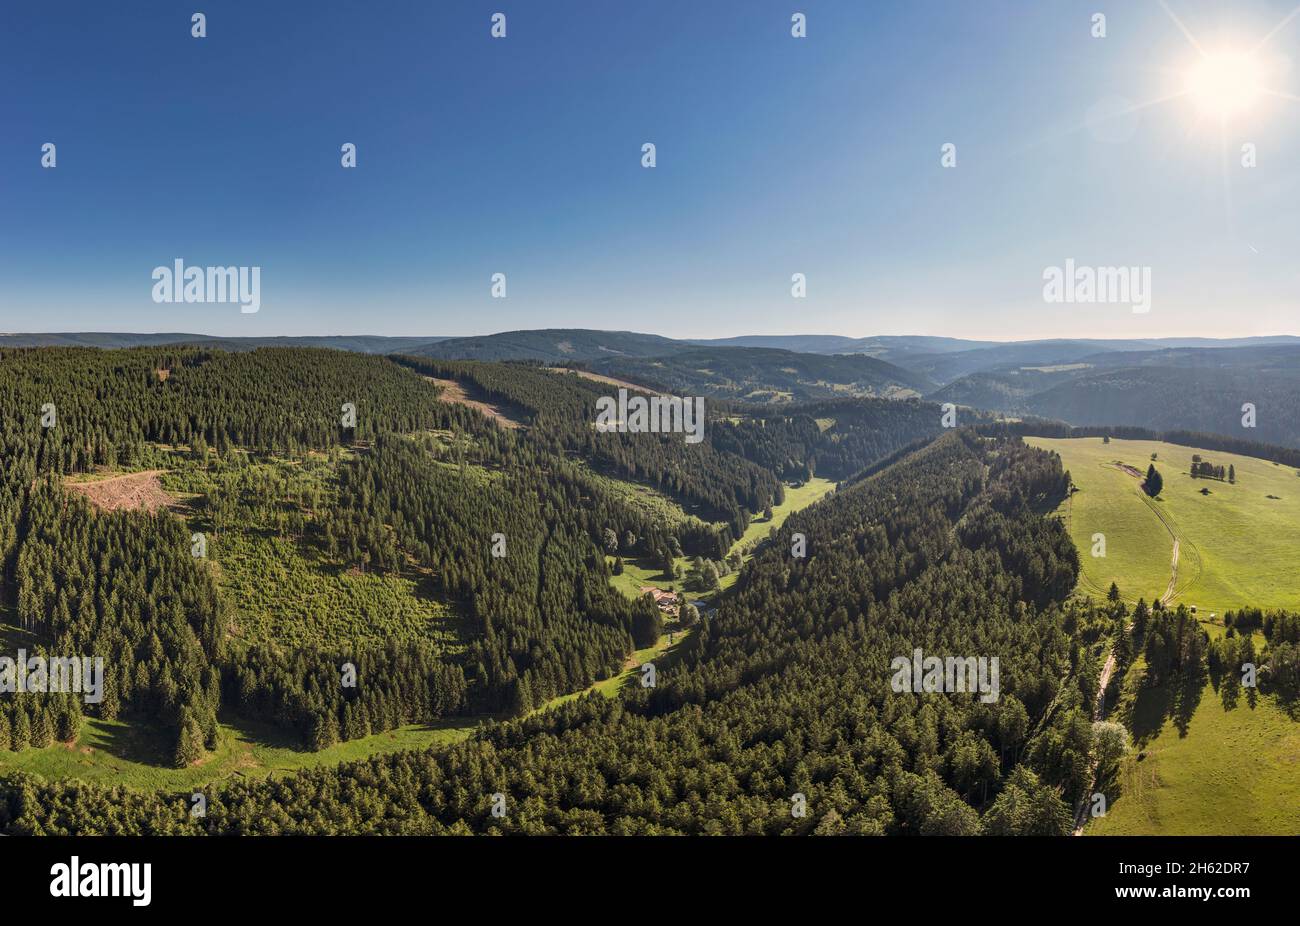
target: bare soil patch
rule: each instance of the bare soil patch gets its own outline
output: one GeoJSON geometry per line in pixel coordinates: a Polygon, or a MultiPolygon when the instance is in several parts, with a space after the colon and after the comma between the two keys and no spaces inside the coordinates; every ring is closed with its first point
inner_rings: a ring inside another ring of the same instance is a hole
{"type": "Polygon", "coordinates": [[[647,387],[624,380],[587,371],[557,367],[547,367],[549,371],[560,373],[571,373],[592,381],[629,389],[656,396],[660,393],[647,387]]]}
{"type": "Polygon", "coordinates": [[[161,487],[158,477],[162,470],[152,470],[87,481],[64,481],[64,488],[85,496],[98,508],[109,511],[122,510],[140,510],[151,511],[172,506],[176,500],[161,487]]]}
{"type": "Polygon", "coordinates": [[[499,426],[510,429],[517,429],[523,427],[522,423],[510,417],[497,406],[491,403],[471,398],[462,384],[454,380],[425,377],[431,382],[440,387],[439,397],[441,401],[464,405],[475,409],[496,422],[499,426]]]}

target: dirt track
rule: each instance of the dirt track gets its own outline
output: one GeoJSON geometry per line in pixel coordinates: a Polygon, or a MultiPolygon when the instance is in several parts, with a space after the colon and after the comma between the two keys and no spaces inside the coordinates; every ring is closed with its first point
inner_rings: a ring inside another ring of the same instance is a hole
{"type": "Polygon", "coordinates": [[[1178,567],[1180,552],[1180,543],[1176,535],[1173,544],[1173,549],[1171,567],[1171,577],[1169,583],[1165,592],[1160,599],[1162,603],[1167,604],[1171,601],[1175,594],[1178,575],[1178,567]]]}
{"type": "MultiPolygon", "coordinates": [[[[1160,601],[1165,604],[1170,604],[1177,591],[1178,569],[1180,558],[1180,540],[1174,524],[1167,514],[1158,508],[1153,501],[1148,497],[1143,489],[1139,487],[1138,491],[1168,532],[1173,542],[1171,565],[1171,576],[1165,592],[1161,597],[1160,601]]],[[[1144,480],[1146,476],[1134,467],[1117,461],[1111,464],[1139,480],[1144,480]]]]}

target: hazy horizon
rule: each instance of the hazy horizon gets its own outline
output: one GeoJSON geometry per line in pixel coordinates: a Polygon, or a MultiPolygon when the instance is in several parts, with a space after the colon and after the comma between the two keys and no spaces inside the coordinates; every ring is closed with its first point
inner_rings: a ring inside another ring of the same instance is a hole
{"type": "Polygon", "coordinates": [[[448,340],[463,338],[487,337],[515,332],[534,332],[556,330],[578,330],[649,335],[681,341],[720,340],[751,337],[778,338],[813,337],[837,337],[855,340],[874,338],[905,338],[928,337],[997,344],[1050,341],[1134,341],[1188,340],[1195,339],[1221,341],[1279,338],[1300,338],[1300,333],[1276,332],[1258,334],[1217,336],[1182,333],[1119,337],[1088,335],[1058,335],[1046,337],[1019,337],[1011,338],[965,337],[909,331],[897,334],[876,332],[861,334],[843,334],[823,331],[801,330],[778,332],[739,331],[723,335],[670,334],[658,330],[608,327],[599,328],[563,325],[548,325],[539,327],[475,331],[463,334],[414,334],[406,332],[383,334],[372,331],[327,331],[319,333],[217,333],[212,331],[99,329],[24,330],[0,331],[0,337],[32,337],[46,335],[123,335],[146,336],[172,335],[227,339],[246,338],[375,338],[448,340]]]}

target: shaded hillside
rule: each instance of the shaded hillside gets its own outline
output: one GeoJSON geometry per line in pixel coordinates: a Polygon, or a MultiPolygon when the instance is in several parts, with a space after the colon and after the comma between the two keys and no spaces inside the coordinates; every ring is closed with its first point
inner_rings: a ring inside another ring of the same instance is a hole
{"type": "Polygon", "coordinates": [[[1028,367],[1053,367],[1077,363],[1104,353],[1147,349],[1149,345],[1134,341],[1055,340],[1047,341],[1011,343],[988,348],[909,358],[908,367],[941,383],[946,384],[972,373],[1028,367]]]}
{"type": "Polygon", "coordinates": [[[718,347],[693,349],[664,357],[639,359],[623,358],[604,360],[591,365],[599,372],[649,385],[668,392],[761,403],[778,403],[848,396],[903,397],[920,395],[934,385],[928,379],[876,358],[860,355],[817,355],[765,348],[718,347]]]}
{"type": "Polygon", "coordinates": [[[1295,447],[1300,445],[1300,370],[1290,372],[1206,371],[1185,368],[1151,367],[1103,372],[1064,382],[1030,399],[1033,413],[1081,425],[1133,425],[1160,430],[1197,430],[1295,447]],[[1256,406],[1256,428],[1244,428],[1242,405],[1250,402],[1256,406]]]}
{"type": "Polygon", "coordinates": [[[1016,415],[1032,415],[1065,421],[1074,425],[1136,426],[1161,431],[1182,430],[1207,432],[1289,446],[1300,446],[1300,346],[1264,345],[1233,348],[1186,348],[1093,355],[1056,371],[1018,368],[970,374],[927,396],[934,402],[951,402],[1016,415]],[[1249,402],[1256,406],[1256,429],[1242,427],[1242,405],[1249,402]]]}

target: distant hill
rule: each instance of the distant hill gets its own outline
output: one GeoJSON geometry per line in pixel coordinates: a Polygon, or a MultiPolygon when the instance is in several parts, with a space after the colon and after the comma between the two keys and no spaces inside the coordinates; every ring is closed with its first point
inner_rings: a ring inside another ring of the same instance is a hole
{"type": "Polygon", "coordinates": [[[547,363],[590,362],[612,357],[641,357],[662,356],[691,348],[688,343],[653,335],[622,331],[602,331],[586,329],[542,329],[538,330],[513,331],[483,336],[445,339],[408,352],[415,355],[450,360],[531,360],[547,363]]]}
{"type": "Polygon", "coordinates": [[[1073,363],[1104,353],[1148,350],[1151,346],[1138,341],[1052,340],[1007,343],[990,347],[928,355],[915,355],[904,361],[908,367],[941,383],[948,383],[973,373],[1024,367],[1050,367],[1073,363]]]}
{"type": "Polygon", "coordinates": [[[1059,419],[1075,425],[1132,425],[1164,431],[1182,429],[1208,432],[1294,447],[1300,446],[1300,345],[1267,344],[1232,348],[1178,348],[1154,351],[1116,352],[1089,356],[1056,369],[1013,368],[970,374],[926,396],[936,402],[950,402],[1016,415],[1030,415],[1059,419]],[[1254,403],[1257,414],[1255,430],[1242,427],[1242,404],[1254,403]]]}
{"type": "Polygon", "coordinates": [[[919,396],[936,385],[926,378],[889,363],[866,355],[823,355],[775,349],[715,346],[682,351],[658,358],[609,358],[590,365],[594,371],[678,394],[689,394],[759,403],[777,403],[857,396],[900,398],[919,396]]]}
{"type": "Polygon", "coordinates": [[[346,336],[246,337],[223,337],[182,333],[33,333],[29,334],[0,334],[0,347],[21,347],[78,346],[108,349],[173,345],[196,345],[233,351],[252,350],[261,347],[311,347],[328,348],[370,354],[382,354],[410,351],[440,339],[432,337],[389,337],[364,335],[346,336]]]}
{"type": "Polygon", "coordinates": [[[1169,349],[1185,350],[1226,349],[1300,346],[1300,338],[1281,336],[1218,341],[1211,339],[1110,340],[1079,339],[1014,342],[966,350],[897,356],[888,359],[941,383],[948,383],[976,373],[1017,369],[1049,368],[1078,363],[1109,366],[1149,362],[1136,359],[1136,355],[1169,356],[1169,349]]]}
{"type": "Polygon", "coordinates": [[[857,338],[834,335],[750,335],[718,339],[690,339],[689,343],[706,346],[764,347],[819,354],[865,354],[886,359],[885,355],[900,356],[911,354],[933,354],[995,346],[999,342],[987,342],[941,337],[919,336],[880,336],[857,338]]]}

